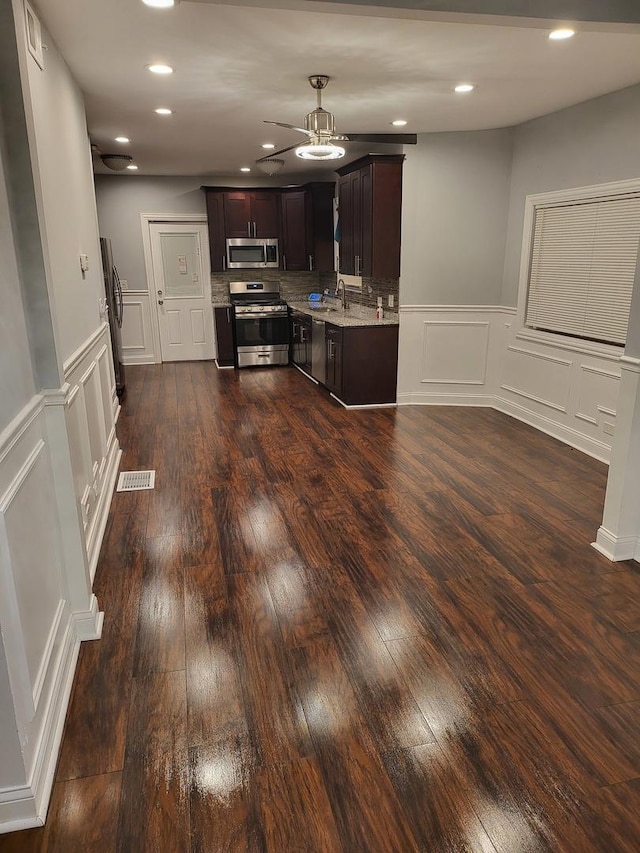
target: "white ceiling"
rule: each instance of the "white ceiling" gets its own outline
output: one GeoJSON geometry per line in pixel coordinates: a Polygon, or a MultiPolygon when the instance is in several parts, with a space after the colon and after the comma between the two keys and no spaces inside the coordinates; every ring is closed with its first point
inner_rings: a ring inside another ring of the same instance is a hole
{"type": "MultiPolygon", "coordinates": [[[[140,174],[238,176],[240,166],[253,166],[251,176],[260,175],[253,162],[265,153],[259,145],[268,141],[282,148],[304,139],[300,134],[262,124],[267,118],[299,125],[315,104],[315,96],[306,79],[311,73],[331,76],[323,105],[335,115],[339,132],[390,132],[393,118],[407,118],[406,132],[475,130],[513,125],[640,81],[640,28],[629,25],[581,25],[574,39],[563,42],[548,41],[549,22],[427,14],[417,11],[347,6],[291,0],[246,0],[254,5],[223,5],[213,2],[182,2],[172,10],[154,10],[135,0],[41,0],[36,4],[42,19],[84,93],[90,134],[103,152],[133,153],[140,174]],[[171,77],[157,77],[144,68],[151,62],[166,62],[177,69],[171,77]],[[478,88],[470,95],[454,95],[451,88],[460,81],[471,81],[478,88]],[[158,117],[152,110],[167,105],[176,111],[172,117],[158,117]],[[112,141],[116,135],[130,136],[132,144],[124,147],[112,141]]],[[[280,176],[298,180],[303,163],[290,151],[280,176]]],[[[304,174],[307,179],[327,173],[325,164],[311,163],[304,174]]],[[[373,149],[348,143],[347,160],[373,149]]],[[[98,163],[96,171],[110,172],[98,163]]]]}

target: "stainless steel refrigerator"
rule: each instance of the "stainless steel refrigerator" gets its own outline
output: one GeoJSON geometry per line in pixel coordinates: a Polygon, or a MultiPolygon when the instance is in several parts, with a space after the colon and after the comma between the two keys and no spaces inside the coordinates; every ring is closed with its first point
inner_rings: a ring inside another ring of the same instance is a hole
{"type": "Polygon", "coordinates": [[[119,398],[125,392],[125,370],[122,360],[122,345],[121,332],[123,317],[123,300],[122,289],[118,273],[113,261],[111,242],[108,238],[100,238],[106,298],[108,309],[108,317],[113,356],[117,394],[119,398]]]}

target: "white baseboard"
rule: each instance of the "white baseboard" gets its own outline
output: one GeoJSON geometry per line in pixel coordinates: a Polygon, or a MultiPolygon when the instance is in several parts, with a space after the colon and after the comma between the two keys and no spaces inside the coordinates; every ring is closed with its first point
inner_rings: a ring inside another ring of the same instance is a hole
{"type": "Polygon", "coordinates": [[[640,560],[640,541],[637,536],[621,537],[617,537],[608,530],[601,526],[597,532],[596,541],[592,543],[592,546],[611,561],[640,560]]]}
{"type": "Polygon", "coordinates": [[[446,394],[435,392],[402,392],[397,394],[397,403],[399,406],[404,405],[427,405],[460,406],[492,407],[494,398],[490,395],[486,394],[446,394]]]}
{"type": "Polygon", "coordinates": [[[75,628],[74,619],[70,615],[60,652],[56,661],[52,663],[51,684],[39,739],[36,747],[32,775],[27,785],[0,791],[0,834],[42,826],[45,820],[54,779],[58,756],[80,645],[75,628]]]}
{"type": "Polygon", "coordinates": [[[604,463],[609,464],[610,449],[608,445],[556,421],[539,414],[516,403],[500,397],[495,397],[492,404],[493,408],[526,423],[604,463]]]}
{"type": "Polygon", "coordinates": [[[75,627],[76,635],[80,642],[90,640],[100,639],[102,631],[104,616],[104,612],[98,610],[98,602],[96,596],[92,593],[90,606],[87,611],[75,612],[72,615],[75,627]]]}
{"type": "Polygon", "coordinates": [[[128,366],[155,364],[157,362],[152,358],[147,355],[142,356],[138,357],[134,355],[125,355],[123,359],[122,363],[125,367],[128,366]]]}

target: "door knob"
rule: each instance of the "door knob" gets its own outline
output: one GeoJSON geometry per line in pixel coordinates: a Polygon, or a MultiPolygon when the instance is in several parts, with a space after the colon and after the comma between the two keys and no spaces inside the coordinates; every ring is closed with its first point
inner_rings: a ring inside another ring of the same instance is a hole
{"type": "Polygon", "coordinates": [[[162,290],[158,290],[157,293],[160,296],[162,296],[163,291],[162,290]]]}
{"type": "Polygon", "coordinates": [[[158,305],[163,305],[164,303],[164,301],[162,300],[158,300],[158,305]]]}

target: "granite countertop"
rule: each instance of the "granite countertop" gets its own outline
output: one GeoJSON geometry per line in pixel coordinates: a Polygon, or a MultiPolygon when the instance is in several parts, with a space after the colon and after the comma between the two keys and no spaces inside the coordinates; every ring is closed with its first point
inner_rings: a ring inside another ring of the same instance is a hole
{"type": "MultiPolygon", "coordinates": [[[[287,301],[287,305],[293,309],[322,321],[341,327],[361,327],[391,325],[398,325],[399,321],[398,314],[387,310],[383,319],[378,321],[375,317],[375,309],[356,306],[348,308],[345,313],[344,309],[334,310],[328,310],[324,308],[311,308],[306,300],[304,301],[287,301]]],[[[219,299],[213,298],[212,303],[215,308],[226,308],[231,307],[228,299],[219,299]]]]}
{"type": "Polygon", "coordinates": [[[391,325],[398,325],[399,318],[397,313],[387,312],[382,320],[376,320],[374,308],[363,308],[359,306],[350,307],[346,311],[342,309],[336,310],[328,310],[324,308],[310,308],[308,301],[288,301],[289,307],[314,318],[341,327],[361,327],[391,325]]]}

